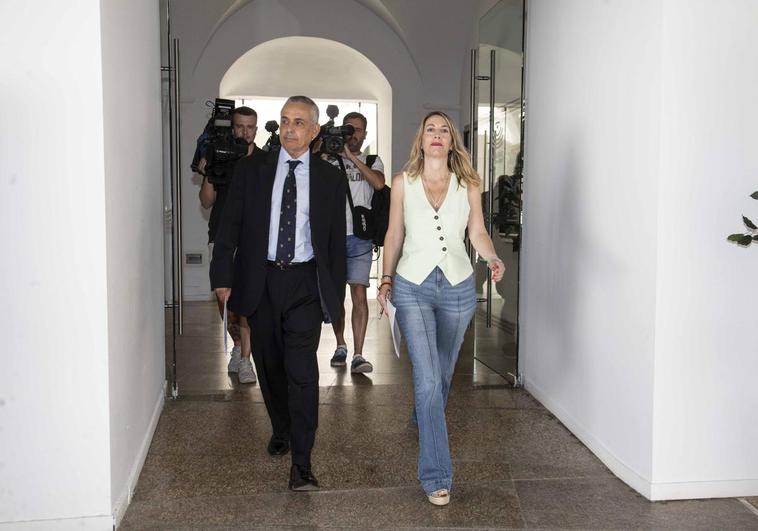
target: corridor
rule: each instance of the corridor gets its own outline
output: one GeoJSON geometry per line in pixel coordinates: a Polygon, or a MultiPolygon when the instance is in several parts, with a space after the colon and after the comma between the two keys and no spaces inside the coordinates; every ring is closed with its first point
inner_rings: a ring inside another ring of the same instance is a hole
{"type": "Polygon", "coordinates": [[[133,498],[120,529],[492,529],[520,528],[635,529],[758,529],[758,511],[745,500],[729,499],[650,503],[612,475],[559,421],[523,390],[508,388],[504,379],[474,359],[468,337],[458,363],[447,412],[455,476],[451,505],[442,508],[429,505],[416,480],[417,433],[410,421],[412,400],[411,367],[405,354],[398,360],[392,353],[387,320],[377,320],[377,308],[372,305],[365,354],[375,367],[373,374],[352,376],[345,368],[335,369],[328,365],[335,344],[331,328],[325,325],[318,354],[321,371],[320,423],[312,462],[323,490],[315,493],[291,493],[287,488],[289,457],[275,458],[265,452],[271,429],[258,385],[240,385],[226,370],[221,331],[214,303],[190,303],[185,306],[185,331],[177,341],[179,400],[167,400],[133,498]]]}

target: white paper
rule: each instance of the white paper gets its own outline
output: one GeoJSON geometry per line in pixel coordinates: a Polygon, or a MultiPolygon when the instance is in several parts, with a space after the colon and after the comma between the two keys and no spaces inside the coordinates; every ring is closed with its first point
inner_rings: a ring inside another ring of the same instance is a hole
{"type": "Polygon", "coordinates": [[[400,350],[402,338],[399,325],[396,319],[396,309],[392,303],[387,299],[386,304],[387,316],[389,321],[393,342],[394,350],[397,357],[400,358],[400,350]]]}
{"type": "Polygon", "coordinates": [[[227,342],[228,330],[227,303],[225,299],[224,303],[223,314],[223,325],[224,347],[224,352],[227,354],[228,350],[227,342]]]}

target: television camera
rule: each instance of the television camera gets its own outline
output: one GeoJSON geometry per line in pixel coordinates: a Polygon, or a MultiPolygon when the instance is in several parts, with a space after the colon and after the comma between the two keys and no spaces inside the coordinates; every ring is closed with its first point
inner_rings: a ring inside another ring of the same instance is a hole
{"type": "Polygon", "coordinates": [[[270,135],[266,143],[261,149],[266,152],[278,149],[280,146],[280,140],[277,131],[279,127],[276,120],[271,120],[266,122],[265,126],[265,130],[270,133],[270,135]]]}
{"type": "Polygon", "coordinates": [[[237,160],[247,155],[248,151],[248,144],[243,138],[235,138],[233,133],[232,114],[235,105],[235,101],[219,98],[215,98],[212,115],[202,135],[198,138],[196,152],[191,166],[192,170],[206,176],[211,184],[227,185],[231,178],[230,166],[237,160]],[[198,165],[201,158],[206,158],[206,165],[204,171],[200,171],[198,165]]]}
{"type": "Polygon", "coordinates": [[[322,126],[318,138],[321,142],[320,153],[334,156],[339,155],[344,151],[345,141],[354,134],[354,129],[352,125],[348,124],[340,126],[335,126],[334,120],[339,114],[339,108],[335,105],[328,105],[326,112],[330,120],[322,126]]]}

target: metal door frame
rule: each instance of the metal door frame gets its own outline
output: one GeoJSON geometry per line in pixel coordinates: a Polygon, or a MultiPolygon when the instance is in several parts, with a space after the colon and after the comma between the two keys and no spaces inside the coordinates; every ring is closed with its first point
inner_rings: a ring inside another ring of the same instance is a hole
{"type": "MultiPolygon", "coordinates": [[[[490,72],[487,76],[479,74],[479,47],[470,50],[471,69],[470,78],[469,150],[473,167],[477,170],[478,142],[478,119],[479,97],[478,84],[481,80],[489,82],[489,122],[488,126],[489,140],[488,153],[489,163],[487,181],[489,190],[485,220],[488,233],[492,238],[494,227],[494,172],[495,148],[493,140],[495,120],[496,54],[496,50],[490,50],[490,72]]],[[[525,122],[527,101],[526,96],[526,74],[527,0],[522,0],[521,79],[520,136],[522,162],[525,158],[525,122]]],[[[521,262],[522,254],[519,248],[518,262],[516,300],[516,374],[510,373],[506,375],[510,383],[515,387],[523,386],[523,377],[520,360],[520,330],[521,262]]],[[[492,328],[492,289],[491,272],[488,267],[486,297],[477,299],[477,302],[486,302],[485,324],[487,328],[492,328]]],[[[477,257],[472,245],[467,240],[467,245],[472,265],[476,265],[477,257]]],[[[523,228],[523,200],[522,202],[519,227],[523,228]]],[[[476,356],[477,343],[476,334],[474,332],[474,355],[476,356]]],[[[476,315],[472,323],[476,320],[476,315]]]]}

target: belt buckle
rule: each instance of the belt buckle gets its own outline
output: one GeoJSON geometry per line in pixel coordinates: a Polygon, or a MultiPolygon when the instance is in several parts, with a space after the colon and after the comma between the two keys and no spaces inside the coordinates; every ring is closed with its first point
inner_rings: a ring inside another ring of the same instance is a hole
{"type": "Polygon", "coordinates": [[[276,269],[278,269],[281,271],[286,271],[287,269],[287,265],[280,261],[275,261],[274,264],[276,269]]]}

